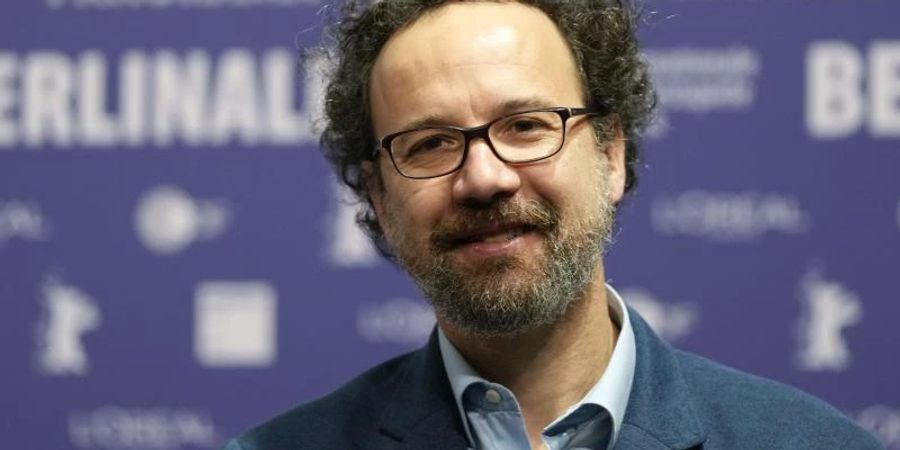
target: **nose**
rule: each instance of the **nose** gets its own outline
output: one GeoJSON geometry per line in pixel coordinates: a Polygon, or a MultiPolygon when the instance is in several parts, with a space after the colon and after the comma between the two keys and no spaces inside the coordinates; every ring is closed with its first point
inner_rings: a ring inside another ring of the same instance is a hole
{"type": "Polygon", "coordinates": [[[468,154],[466,160],[455,176],[453,190],[454,202],[461,203],[488,204],[500,198],[512,196],[521,187],[521,178],[517,169],[500,160],[483,138],[476,138],[469,142],[468,154]]]}

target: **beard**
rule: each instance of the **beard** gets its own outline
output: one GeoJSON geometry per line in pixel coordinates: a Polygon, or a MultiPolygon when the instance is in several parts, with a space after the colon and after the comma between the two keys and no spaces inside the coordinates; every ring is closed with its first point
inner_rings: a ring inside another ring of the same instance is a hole
{"type": "Polygon", "coordinates": [[[555,323],[563,317],[570,306],[583,296],[596,273],[605,247],[610,241],[615,206],[609,201],[606,171],[601,169],[601,182],[591,197],[597,200],[588,211],[569,211],[568,222],[555,205],[540,201],[518,201],[506,198],[486,204],[465,204],[435,228],[429,238],[427,251],[415,247],[411,240],[403,238],[403,230],[389,226],[387,236],[397,261],[413,278],[440,318],[467,334],[482,337],[512,336],[555,323]],[[527,230],[541,236],[544,245],[538,256],[518,254],[487,258],[466,266],[454,263],[451,252],[460,244],[454,237],[487,224],[515,227],[524,225],[527,230]]]}

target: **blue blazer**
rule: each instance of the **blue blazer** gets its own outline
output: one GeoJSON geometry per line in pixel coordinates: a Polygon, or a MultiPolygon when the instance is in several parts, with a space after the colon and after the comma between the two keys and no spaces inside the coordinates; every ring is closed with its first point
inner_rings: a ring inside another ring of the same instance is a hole
{"type": "MultiPolygon", "coordinates": [[[[739,449],[816,449],[884,449],[874,437],[824,402],[790,387],[729,368],[695,355],[674,349],[657,337],[634,310],[630,310],[637,352],[633,385],[619,438],[614,448],[618,450],[739,449]]],[[[224,450],[333,450],[467,449],[467,444],[462,424],[443,365],[436,337],[434,333],[424,348],[376,366],[326,397],[290,410],[228,442],[224,450]]]]}

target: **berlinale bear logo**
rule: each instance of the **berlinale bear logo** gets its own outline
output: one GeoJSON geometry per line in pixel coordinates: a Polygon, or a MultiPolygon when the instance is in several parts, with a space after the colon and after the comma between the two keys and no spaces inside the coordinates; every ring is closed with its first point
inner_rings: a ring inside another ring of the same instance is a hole
{"type": "Polygon", "coordinates": [[[845,329],[858,323],[863,315],[861,303],[857,295],[839,283],[824,279],[818,272],[811,272],[801,282],[803,309],[800,325],[800,350],[798,360],[799,365],[802,369],[814,371],[841,371],[847,369],[852,361],[852,355],[843,333],[845,329]]]}
{"type": "Polygon", "coordinates": [[[90,370],[90,363],[81,339],[84,334],[97,329],[101,323],[100,310],[88,296],[75,288],[52,279],[44,283],[42,301],[43,313],[37,329],[38,349],[36,363],[39,372],[50,375],[86,375],[90,370]]]}

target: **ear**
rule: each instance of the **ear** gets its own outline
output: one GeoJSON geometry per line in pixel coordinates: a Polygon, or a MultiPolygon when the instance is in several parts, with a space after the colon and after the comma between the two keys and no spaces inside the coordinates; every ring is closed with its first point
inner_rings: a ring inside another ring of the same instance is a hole
{"type": "Polygon", "coordinates": [[[380,171],[380,165],[376,159],[375,161],[364,161],[361,163],[360,170],[361,179],[366,188],[369,201],[372,206],[377,218],[380,224],[384,213],[383,205],[384,189],[380,171]]]}
{"type": "Polygon", "coordinates": [[[606,142],[604,152],[607,156],[608,172],[609,194],[609,199],[613,204],[617,204],[623,197],[626,177],[625,157],[626,147],[626,142],[623,131],[620,124],[616,124],[614,136],[606,142]]]}

